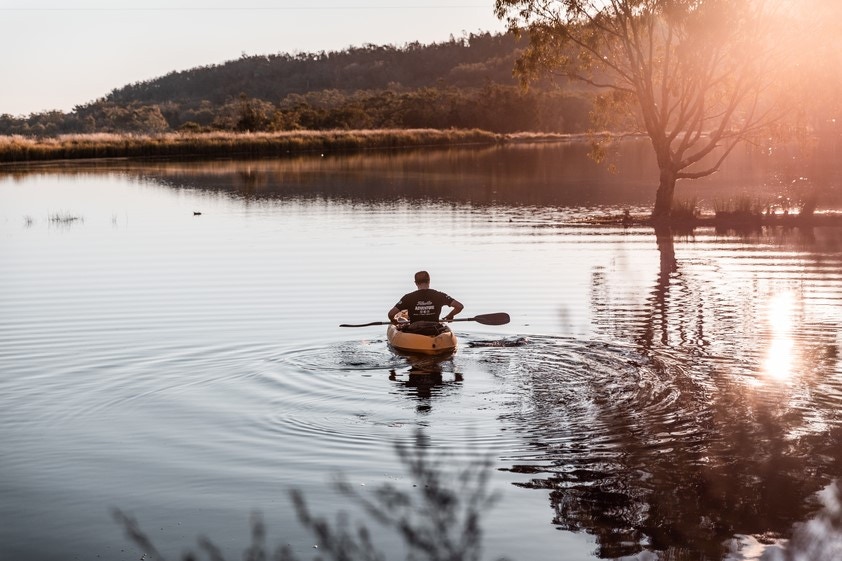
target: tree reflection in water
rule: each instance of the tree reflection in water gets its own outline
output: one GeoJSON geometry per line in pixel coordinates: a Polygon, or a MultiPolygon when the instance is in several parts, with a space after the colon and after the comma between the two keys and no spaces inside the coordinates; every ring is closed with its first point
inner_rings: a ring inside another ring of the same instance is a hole
{"type": "MultiPolygon", "coordinates": [[[[661,560],[747,559],[746,552],[734,553],[743,539],[763,544],[764,558],[820,561],[841,559],[842,535],[839,488],[833,479],[842,474],[842,424],[840,420],[841,393],[835,320],[808,322],[803,285],[773,278],[767,283],[752,275],[734,280],[713,257],[706,256],[686,265],[676,258],[673,233],[659,228],[656,234],[660,260],[654,283],[644,302],[633,303],[613,297],[609,272],[598,270],[593,275],[592,305],[596,322],[616,344],[567,344],[568,350],[545,349],[546,361],[530,374],[534,390],[529,416],[544,421],[528,435],[544,447],[535,465],[516,465],[512,470],[539,475],[524,486],[548,490],[554,511],[553,523],[562,529],[595,535],[598,557],[612,559],[648,551],[661,560]]],[[[821,251],[798,258],[822,260],[821,251]]]]}

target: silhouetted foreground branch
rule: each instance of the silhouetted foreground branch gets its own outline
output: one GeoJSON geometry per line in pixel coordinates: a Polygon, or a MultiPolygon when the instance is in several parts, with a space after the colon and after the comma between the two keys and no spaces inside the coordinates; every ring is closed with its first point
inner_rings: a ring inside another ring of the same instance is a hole
{"type": "MultiPolygon", "coordinates": [[[[379,524],[397,533],[405,545],[407,560],[452,561],[480,561],[482,549],[481,518],[497,497],[489,491],[490,460],[486,459],[463,465],[455,474],[446,469],[444,457],[432,458],[424,434],[418,431],[413,446],[396,444],[397,455],[414,483],[411,490],[405,491],[387,483],[376,488],[371,495],[361,495],[347,480],[341,479],[337,482],[338,489],[360,507],[379,524]]],[[[300,523],[314,536],[319,548],[319,555],[313,559],[330,559],[336,561],[383,561],[396,558],[394,554],[388,556],[379,551],[372,541],[370,530],[361,522],[354,530],[347,514],[339,511],[335,523],[311,513],[301,492],[294,490],[289,492],[300,523]]],[[[252,543],[241,555],[247,561],[300,561],[289,546],[278,547],[271,555],[266,546],[266,529],[261,515],[256,513],[251,517],[252,543]]],[[[113,516],[124,529],[128,538],[144,552],[144,560],[167,561],[134,519],[119,509],[114,509],[113,516]]],[[[207,537],[201,536],[198,540],[199,548],[210,561],[226,561],[222,550],[207,537]]],[[[182,556],[183,561],[194,561],[201,558],[199,554],[189,551],[182,556]]]]}
{"type": "MultiPolygon", "coordinates": [[[[396,533],[400,537],[407,561],[479,561],[482,557],[482,517],[497,499],[487,488],[492,466],[487,458],[453,468],[442,455],[432,456],[424,435],[419,430],[413,445],[396,445],[397,454],[412,483],[412,487],[405,491],[388,482],[364,493],[343,478],[337,482],[338,489],[381,527],[396,533]]],[[[762,554],[763,561],[834,561],[842,559],[842,487],[837,480],[816,496],[822,508],[810,519],[794,525],[790,539],[775,539],[762,554]]],[[[313,560],[352,561],[384,561],[400,558],[397,550],[385,554],[378,550],[372,539],[372,531],[363,523],[354,523],[346,512],[337,512],[334,523],[310,511],[302,494],[294,489],[290,494],[299,522],[313,536],[318,548],[313,560]]],[[[251,520],[251,544],[239,556],[245,561],[302,561],[289,545],[277,546],[272,552],[267,544],[267,532],[261,513],[253,513],[251,520]]],[[[112,514],[131,541],[143,552],[143,561],[167,561],[165,557],[141,528],[136,519],[116,508],[112,514]]],[[[198,552],[188,551],[181,556],[182,561],[227,561],[222,549],[206,536],[199,536],[198,552]]],[[[735,537],[734,546],[739,552],[740,540],[735,537]]]]}

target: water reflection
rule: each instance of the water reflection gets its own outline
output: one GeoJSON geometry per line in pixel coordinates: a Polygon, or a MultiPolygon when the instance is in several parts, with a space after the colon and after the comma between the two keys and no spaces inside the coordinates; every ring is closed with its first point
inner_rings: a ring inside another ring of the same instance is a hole
{"type": "MultiPolygon", "coordinates": [[[[148,501],[163,518],[175,497],[189,517],[213,489],[215,505],[252,508],[277,486],[279,475],[320,489],[317,466],[343,465],[364,473],[382,471],[382,432],[395,433],[419,419],[446,446],[467,451],[464,422],[477,423],[479,434],[523,487],[540,490],[540,522],[595,537],[595,555],[609,559],[646,551],[648,559],[722,559],[735,535],[765,541],[792,537],[793,525],[825,520],[811,498],[842,472],[842,367],[838,350],[842,325],[842,229],[763,229],[741,235],[699,230],[690,237],[665,230],[572,228],[563,222],[589,212],[648,203],[652,190],[640,151],[631,150],[621,176],[605,176],[571,146],[458,150],[247,162],[120,164],[67,171],[81,180],[5,187],[34,201],[9,216],[3,298],[4,423],[0,423],[17,472],[8,478],[5,513],[20,522],[0,533],[20,551],[36,540],[33,521],[63,517],[53,554],[80,535],[91,544],[101,539],[91,523],[64,524],[81,513],[102,513],[102,497],[125,505],[148,501]],[[352,335],[328,330],[340,308],[346,321],[380,306],[397,258],[413,260],[420,250],[443,270],[459,270],[458,283],[486,305],[510,297],[517,320],[487,341],[470,341],[451,359],[425,364],[389,352],[381,333],[352,335]],[[45,215],[44,200],[93,201],[81,214],[88,220],[57,236],[40,222],[27,230],[19,218],[45,215]],[[361,288],[353,308],[325,295],[345,295],[350,271],[361,288]],[[434,230],[448,242],[419,250],[417,234],[434,230]],[[98,190],[90,174],[121,176],[98,190]],[[142,486],[125,486],[125,473],[142,478],[142,486]]],[[[766,172],[738,163],[708,194],[757,185],[766,172]]],[[[545,557],[575,559],[582,552],[552,551],[560,532],[547,531],[534,541],[545,557]]],[[[517,537],[528,523],[504,512],[498,527],[517,537]]],[[[508,494],[514,504],[532,491],[508,494]]]]}
{"type": "MultiPolygon", "coordinates": [[[[34,172],[80,176],[95,174],[120,174],[177,188],[225,192],[254,202],[272,199],[295,199],[347,201],[365,205],[394,203],[408,200],[466,202],[476,205],[511,205],[543,212],[543,207],[596,207],[619,206],[645,212],[653,205],[657,170],[648,139],[630,139],[612,146],[612,162],[621,173],[612,173],[607,166],[597,165],[587,156],[591,146],[585,142],[515,144],[486,147],[424,149],[348,154],[303,155],[263,160],[75,162],[71,165],[53,164],[7,167],[11,176],[22,179],[34,172]]],[[[793,154],[766,154],[750,150],[732,154],[719,174],[680,185],[679,198],[697,197],[710,211],[714,201],[740,196],[798,199],[798,194],[789,192],[799,171],[790,169],[793,154]]],[[[842,192],[834,180],[838,172],[834,157],[817,161],[812,185],[819,189],[820,208],[842,208],[842,192]]]]}
{"type": "Polygon", "coordinates": [[[458,389],[461,385],[463,378],[462,374],[456,371],[452,353],[444,356],[432,356],[414,355],[410,353],[398,353],[409,362],[409,368],[399,373],[396,369],[390,369],[389,374],[389,380],[393,382],[410,397],[418,401],[416,412],[425,414],[431,411],[434,398],[451,389],[458,389]]]}
{"type": "MultiPolygon", "coordinates": [[[[797,244],[809,244],[809,253],[794,252],[776,233],[763,239],[743,240],[717,254],[694,255],[692,242],[662,229],[654,233],[659,256],[648,293],[641,299],[624,291],[624,270],[601,267],[592,271],[591,307],[605,336],[617,344],[568,343],[563,350],[548,344],[543,361],[527,369],[531,388],[528,415],[515,416],[536,443],[536,453],[513,466],[513,471],[538,474],[525,486],[548,491],[553,510],[553,524],[562,529],[595,535],[598,557],[612,559],[651,550],[661,559],[723,559],[734,535],[763,536],[769,542],[792,535],[793,525],[809,519],[816,506],[809,499],[838,475],[842,460],[842,378],[837,362],[837,337],[841,324],[838,292],[827,293],[826,275],[840,266],[840,256],[831,252],[839,233],[817,232],[811,239],[796,235],[797,244]],[[743,268],[741,260],[750,253],[754,267],[743,268]]],[[[836,557],[805,557],[817,561],[836,557]]]]}

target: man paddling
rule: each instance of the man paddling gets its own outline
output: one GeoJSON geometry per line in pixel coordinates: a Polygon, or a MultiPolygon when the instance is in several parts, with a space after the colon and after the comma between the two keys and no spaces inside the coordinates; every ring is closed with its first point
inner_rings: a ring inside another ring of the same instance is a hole
{"type": "Polygon", "coordinates": [[[426,271],[418,271],[414,278],[417,290],[403,296],[388,313],[388,317],[391,322],[397,324],[396,316],[403,310],[407,310],[409,323],[426,322],[452,321],[456,315],[462,311],[464,307],[461,303],[444,293],[430,288],[430,274],[426,271]],[[445,318],[439,319],[443,306],[448,306],[452,308],[445,318]]]}

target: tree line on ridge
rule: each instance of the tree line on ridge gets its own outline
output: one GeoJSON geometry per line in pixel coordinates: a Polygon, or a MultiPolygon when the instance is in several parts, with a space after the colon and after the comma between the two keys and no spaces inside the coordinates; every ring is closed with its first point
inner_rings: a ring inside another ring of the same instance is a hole
{"type": "Polygon", "coordinates": [[[95,101],[75,106],[71,112],[46,111],[25,116],[0,115],[0,135],[50,136],[78,133],[156,133],[176,131],[261,131],[408,128],[476,128],[499,133],[523,132],[574,133],[587,131],[594,98],[593,90],[568,83],[558,84],[546,80],[523,90],[511,73],[521,46],[512,34],[479,33],[432,44],[409,43],[401,47],[368,45],[333,52],[263,55],[243,55],[237,60],[170,73],[158,78],[126,85],[95,101]]]}

